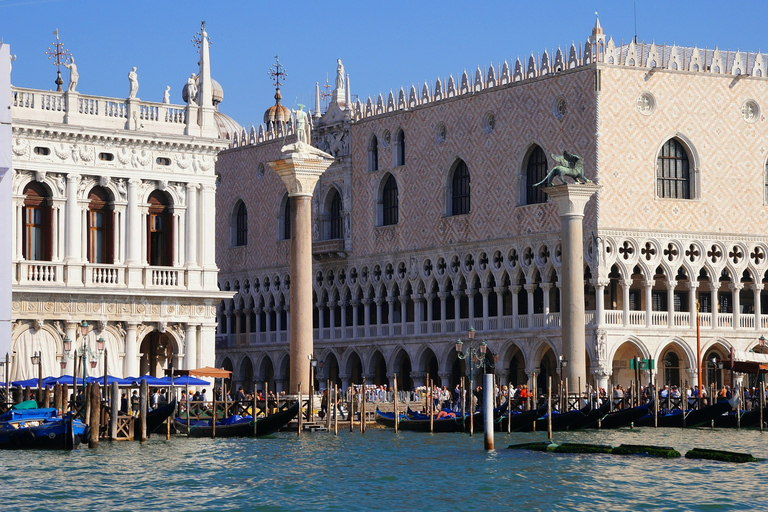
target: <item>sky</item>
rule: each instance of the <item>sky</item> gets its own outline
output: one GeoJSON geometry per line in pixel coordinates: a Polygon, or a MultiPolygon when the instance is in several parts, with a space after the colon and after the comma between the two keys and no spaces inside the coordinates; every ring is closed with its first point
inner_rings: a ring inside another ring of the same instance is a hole
{"type": "MultiPolygon", "coordinates": [[[[79,93],[120,98],[128,97],[128,71],[136,65],[139,83],[138,98],[161,102],[166,85],[171,85],[171,103],[181,104],[181,89],[190,73],[197,71],[197,52],[191,41],[204,19],[211,42],[212,77],[222,85],[225,96],[219,109],[247,128],[262,121],[264,111],[274,103],[274,88],[268,74],[277,54],[288,75],[282,89],[283,105],[307,104],[313,109],[315,82],[335,81],[336,59],[342,59],[350,81],[351,94],[363,100],[393,91],[463,72],[527,56],[585,41],[593,28],[597,11],[604,31],[618,43],[633,38],[637,26],[638,41],[733,50],[767,51],[764,26],[768,15],[768,0],[700,1],[637,0],[443,1],[297,1],[182,1],[0,0],[0,37],[16,56],[11,77],[13,86],[37,89],[55,89],[56,70],[45,53],[54,41],[53,29],[58,29],[62,43],[76,58],[79,74],[79,93]]],[[[65,68],[61,72],[66,86],[69,75],[65,68]]]]}

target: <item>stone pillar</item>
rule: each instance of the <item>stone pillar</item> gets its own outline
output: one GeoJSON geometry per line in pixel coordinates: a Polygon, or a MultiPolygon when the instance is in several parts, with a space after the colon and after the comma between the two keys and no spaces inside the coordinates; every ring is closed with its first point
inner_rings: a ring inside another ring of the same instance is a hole
{"type": "Polygon", "coordinates": [[[340,316],[341,338],[342,340],[346,338],[347,316],[347,311],[348,301],[341,301],[337,304],[340,308],[340,316]]]}
{"type": "Polygon", "coordinates": [[[460,298],[462,294],[461,290],[452,291],[452,295],[454,300],[454,332],[461,332],[460,325],[460,298]]]}
{"type": "Polygon", "coordinates": [[[592,371],[597,387],[606,390],[607,394],[609,391],[608,384],[612,371],[608,368],[598,367],[592,369],[592,371]]]}
{"type": "Polygon", "coordinates": [[[515,330],[519,328],[518,315],[519,317],[519,293],[522,287],[518,286],[511,286],[510,291],[512,295],[512,329],[515,330]]]}
{"type": "Polygon", "coordinates": [[[256,338],[257,342],[260,341],[261,331],[261,314],[263,310],[262,308],[258,307],[254,308],[256,323],[255,328],[256,338]]]}
{"type": "Polygon", "coordinates": [[[740,329],[740,293],[744,286],[744,284],[740,282],[733,282],[729,285],[732,292],[733,316],[733,329],[740,329]]]}
{"type": "Polygon", "coordinates": [[[583,243],[583,233],[582,224],[585,206],[591,197],[600,187],[591,183],[585,184],[567,184],[543,188],[557,206],[561,218],[562,240],[562,254],[561,279],[563,351],[564,356],[569,362],[564,373],[570,383],[587,382],[585,330],[583,243]]]}
{"type": "Polygon", "coordinates": [[[763,283],[753,283],[752,288],[754,295],[754,303],[755,329],[759,331],[762,330],[761,319],[761,292],[763,288],[763,283]]]}
{"type": "Polygon", "coordinates": [[[353,339],[357,338],[358,334],[359,320],[359,310],[360,300],[355,299],[350,302],[350,304],[352,307],[352,337],[353,339]]]}
{"type": "Polygon", "coordinates": [[[720,286],[719,281],[710,281],[709,287],[710,289],[711,317],[711,328],[716,330],[719,326],[719,319],[718,315],[719,311],[718,290],[720,286]]]}
{"type": "Polygon", "coordinates": [[[440,300],[441,316],[440,315],[441,327],[441,333],[446,334],[446,327],[447,307],[446,302],[448,295],[449,297],[449,292],[440,291],[442,292],[438,292],[438,296],[440,300]]]}
{"type": "Polygon", "coordinates": [[[496,293],[497,307],[497,312],[498,328],[499,330],[503,329],[503,317],[504,295],[503,297],[505,287],[501,286],[493,287],[494,292],[496,293]]]}
{"type": "Polygon", "coordinates": [[[537,286],[535,283],[531,283],[523,285],[527,292],[528,315],[528,329],[533,329],[534,309],[534,293],[537,286]]]}
{"type": "Polygon", "coordinates": [[[275,326],[276,338],[277,342],[280,342],[280,334],[282,330],[282,306],[279,304],[275,306],[275,326]]]}
{"type": "MultiPolygon", "coordinates": [[[[470,326],[474,326],[475,322],[474,297],[477,291],[476,289],[468,288],[465,293],[467,297],[468,307],[468,318],[470,326]]],[[[484,324],[483,328],[485,331],[486,327],[484,324]]]]}
{"type": "Polygon", "coordinates": [[[186,240],[185,265],[189,267],[196,267],[198,263],[198,233],[197,222],[198,216],[197,197],[199,185],[195,183],[188,183],[186,187],[187,193],[186,228],[186,240]]]}
{"type": "Polygon", "coordinates": [[[550,312],[550,292],[553,286],[553,283],[541,283],[540,287],[541,287],[543,294],[543,312],[548,315],[550,312]]]}
{"type": "Polygon", "coordinates": [[[620,282],[622,286],[623,296],[622,301],[623,315],[623,325],[628,327],[629,323],[630,290],[633,282],[632,279],[622,279],[620,282]]]}
{"type": "Polygon", "coordinates": [[[364,309],[364,329],[365,337],[370,336],[370,308],[372,301],[370,298],[363,299],[364,309]]]}
{"type": "Polygon", "coordinates": [[[433,326],[432,322],[433,316],[433,299],[437,296],[433,293],[428,293],[424,295],[426,302],[426,309],[427,333],[432,335],[433,331],[433,326]]]}
{"type": "Polygon", "coordinates": [[[424,304],[425,303],[424,294],[420,294],[416,293],[418,294],[414,294],[412,298],[414,302],[414,327],[413,334],[423,334],[422,329],[422,325],[425,311],[424,304]]]}
{"type": "Polygon", "coordinates": [[[65,225],[66,241],[65,245],[66,281],[68,286],[74,286],[82,284],[82,278],[83,274],[81,264],[85,255],[82,249],[82,243],[85,240],[82,235],[82,212],[77,195],[81,177],[76,174],[69,174],[67,178],[66,186],[67,190],[66,209],[66,221],[65,225]]]}
{"type": "Polygon", "coordinates": [[[290,268],[291,285],[290,302],[291,317],[290,336],[290,394],[297,393],[299,381],[304,381],[307,390],[306,381],[309,372],[310,361],[309,356],[314,353],[313,345],[312,304],[312,231],[311,208],[312,193],[320,176],[334,162],[330,155],[323,156],[307,153],[315,148],[309,148],[302,142],[297,142],[290,154],[283,153],[283,159],[268,163],[286,184],[291,203],[291,226],[292,230],[290,268]]]}
{"type": "Polygon", "coordinates": [[[139,376],[138,351],[137,328],[139,323],[128,322],[126,326],[125,346],[124,369],[124,377],[135,377],[139,376]]]}
{"type": "MultiPolygon", "coordinates": [[[[268,341],[271,341],[272,326],[271,317],[271,313],[275,311],[275,309],[273,306],[265,307],[266,326],[266,330],[268,341]]],[[[307,368],[307,372],[309,371],[307,368]]]]}
{"type": "Polygon", "coordinates": [[[319,301],[315,304],[318,310],[318,340],[323,340],[324,336],[323,331],[325,326],[324,317],[324,303],[319,301]]]}
{"type": "Polygon", "coordinates": [[[599,278],[592,281],[595,287],[596,295],[596,316],[595,323],[597,327],[601,327],[605,323],[605,319],[604,292],[604,288],[608,283],[604,280],[599,278]]]}
{"type": "Polygon", "coordinates": [[[391,338],[394,334],[394,306],[395,296],[387,296],[386,300],[388,304],[388,317],[389,335],[391,338]]]}
{"type": "MultiPolygon", "coordinates": [[[[71,340],[73,349],[69,355],[72,356],[74,353],[74,349],[78,346],[76,342],[79,324],[76,322],[66,322],[65,327],[65,336],[71,340]]],[[[73,375],[74,369],[74,358],[66,357],[66,367],[63,371],[62,375],[73,375]]],[[[134,327],[134,338],[135,336],[135,325],[134,327]]]]}
{"type": "Polygon", "coordinates": [[[404,294],[398,297],[400,302],[401,314],[401,336],[407,336],[407,302],[408,296],[404,294]]]}
{"type": "Polygon", "coordinates": [[[690,327],[695,328],[697,320],[697,291],[699,284],[697,280],[687,280],[687,286],[689,290],[689,313],[690,317],[689,324],[690,327]]]}
{"type": "Polygon", "coordinates": [[[135,178],[128,179],[127,196],[126,238],[127,242],[127,254],[126,263],[128,267],[126,279],[129,286],[137,286],[141,284],[142,280],[141,268],[137,268],[141,265],[142,231],[141,218],[142,218],[138,203],[138,187],[142,180],[135,178]]]}
{"type": "Polygon", "coordinates": [[[646,327],[652,327],[652,289],[655,283],[655,280],[644,280],[643,282],[645,298],[645,312],[646,320],[645,318],[646,327]]]}
{"type": "Polygon", "coordinates": [[[192,324],[187,324],[185,336],[186,343],[184,369],[193,369],[198,368],[197,360],[198,346],[198,339],[197,326],[192,324]]]}
{"type": "Polygon", "coordinates": [[[198,367],[212,366],[211,367],[215,366],[215,330],[216,326],[215,322],[210,324],[201,324],[200,333],[198,340],[198,367]]]}
{"type": "Polygon", "coordinates": [[[335,337],[336,317],[335,312],[336,302],[329,300],[327,304],[328,308],[329,316],[329,332],[330,334],[329,339],[334,340],[336,336],[335,337]]]}
{"type": "Polygon", "coordinates": [[[489,294],[492,289],[484,287],[479,290],[482,296],[482,308],[483,326],[484,330],[488,330],[489,302],[489,294]]]}
{"type": "Polygon", "coordinates": [[[666,284],[667,288],[667,296],[668,318],[667,324],[670,328],[674,327],[674,289],[677,283],[675,280],[667,280],[665,284],[666,284]]]}
{"type": "Polygon", "coordinates": [[[377,325],[377,335],[380,336],[382,335],[382,307],[384,299],[378,297],[374,299],[376,307],[377,325]]]}

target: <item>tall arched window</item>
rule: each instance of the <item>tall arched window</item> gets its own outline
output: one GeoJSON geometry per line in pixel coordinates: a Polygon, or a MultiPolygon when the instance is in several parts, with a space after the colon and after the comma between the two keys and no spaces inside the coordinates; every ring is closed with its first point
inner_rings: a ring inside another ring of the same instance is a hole
{"type": "Polygon", "coordinates": [[[539,146],[535,146],[528,158],[526,165],[526,187],[525,204],[529,205],[534,204],[545,203],[547,198],[541,186],[533,186],[546,178],[548,164],[546,156],[544,152],[539,146]]]}
{"type": "Polygon", "coordinates": [[[376,135],[372,135],[369,143],[368,152],[368,172],[374,172],[378,170],[378,140],[376,135]]]}
{"type": "Polygon", "coordinates": [[[330,228],[329,235],[329,239],[339,239],[343,237],[342,220],[342,202],[341,197],[337,190],[333,190],[329,211],[329,222],[330,228]]]}
{"type": "Polygon", "coordinates": [[[282,216],[282,240],[291,240],[291,203],[292,201],[290,197],[286,197],[283,209],[282,216]]]}
{"type": "Polygon", "coordinates": [[[89,262],[97,264],[114,264],[113,212],[110,193],[102,187],[94,187],[90,192],[88,197],[89,201],[87,222],[88,228],[87,250],[89,262]]]}
{"type": "Polygon", "coordinates": [[[682,144],[676,139],[670,139],[663,145],[660,153],[657,159],[657,196],[661,198],[692,199],[691,175],[690,175],[688,154],[682,144]]]}
{"type": "Polygon", "coordinates": [[[235,246],[243,246],[247,245],[248,239],[248,216],[247,209],[243,201],[239,201],[235,211],[234,226],[234,234],[233,241],[235,246]]]}
{"type": "Polygon", "coordinates": [[[155,190],[149,195],[149,209],[147,219],[147,257],[149,265],[158,266],[171,266],[173,263],[173,218],[169,199],[167,195],[161,191],[155,190]]]}
{"type": "Polygon", "coordinates": [[[459,160],[454,168],[451,184],[451,215],[461,215],[470,213],[470,175],[466,164],[463,160],[459,160]]]}
{"type": "Polygon", "coordinates": [[[399,205],[399,199],[397,182],[394,176],[390,174],[384,185],[382,196],[382,225],[386,226],[398,224],[399,219],[398,215],[399,205]]]}
{"type": "Polygon", "coordinates": [[[22,254],[24,259],[32,261],[52,261],[52,235],[51,222],[52,204],[50,192],[42,183],[33,181],[26,186],[23,193],[25,197],[23,211],[24,228],[22,232],[22,254]]]}
{"type": "Polygon", "coordinates": [[[397,133],[395,139],[393,150],[394,150],[394,163],[393,163],[395,167],[405,165],[405,136],[404,132],[401,128],[397,133]]]}

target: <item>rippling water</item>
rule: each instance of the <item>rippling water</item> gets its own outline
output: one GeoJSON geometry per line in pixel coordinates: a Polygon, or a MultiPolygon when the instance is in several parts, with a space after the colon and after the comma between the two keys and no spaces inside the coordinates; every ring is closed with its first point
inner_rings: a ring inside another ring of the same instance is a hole
{"type": "MultiPolygon", "coordinates": [[[[733,464],[682,459],[554,454],[502,449],[510,444],[546,440],[546,433],[496,434],[496,452],[484,452],[482,435],[428,434],[371,429],[364,435],[341,430],[338,435],[323,433],[301,435],[282,433],[262,439],[156,439],[143,444],[102,442],[96,451],[83,448],[74,452],[0,452],[0,502],[3,510],[97,510],[213,510],[512,510],[753,510],[766,508],[764,486],[768,480],[768,463],[733,464]]],[[[556,433],[554,440],[618,445],[622,443],[668,445],[683,453],[694,446],[748,452],[758,457],[768,457],[768,431],[648,429],[593,432],[556,433]]]]}

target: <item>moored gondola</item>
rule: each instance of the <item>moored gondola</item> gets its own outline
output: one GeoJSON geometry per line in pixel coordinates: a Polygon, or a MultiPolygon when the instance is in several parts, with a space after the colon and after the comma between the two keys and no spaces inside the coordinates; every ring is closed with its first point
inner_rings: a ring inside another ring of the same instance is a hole
{"type": "MultiPolygon", "coordinates": [[[[657,423],[659,427],[683,428],[681,427],[691,428],[711,424],[712,420],[730,411],[731,407],[729,403],[725,401],[700,408],[700,409],[689,410],[685,412],[677,410],[671,412],[663,411],[659,411],[658,419],[657,423]]],[[[653,413],[644,416],[635,422],[635,426],[654,426],[654,420],[653,413]]]]}
{"type": "MultiPolygon", "coordinates": [[[[215,437],[259,437],[269,435],[283,428],[298,415],[300,407],[299,402],[295,402],[292,406],[269,416],[257,418],[255,428],[253,418],[249,416],[232,416],[216,422],[215,437]]],[[[199,420],[191,421],[188,429],[186,419],[178,417],[173,421],[179,433],[186,434],[191,437],[213,437],[213,427],[212,420],[199,420]]]]}

